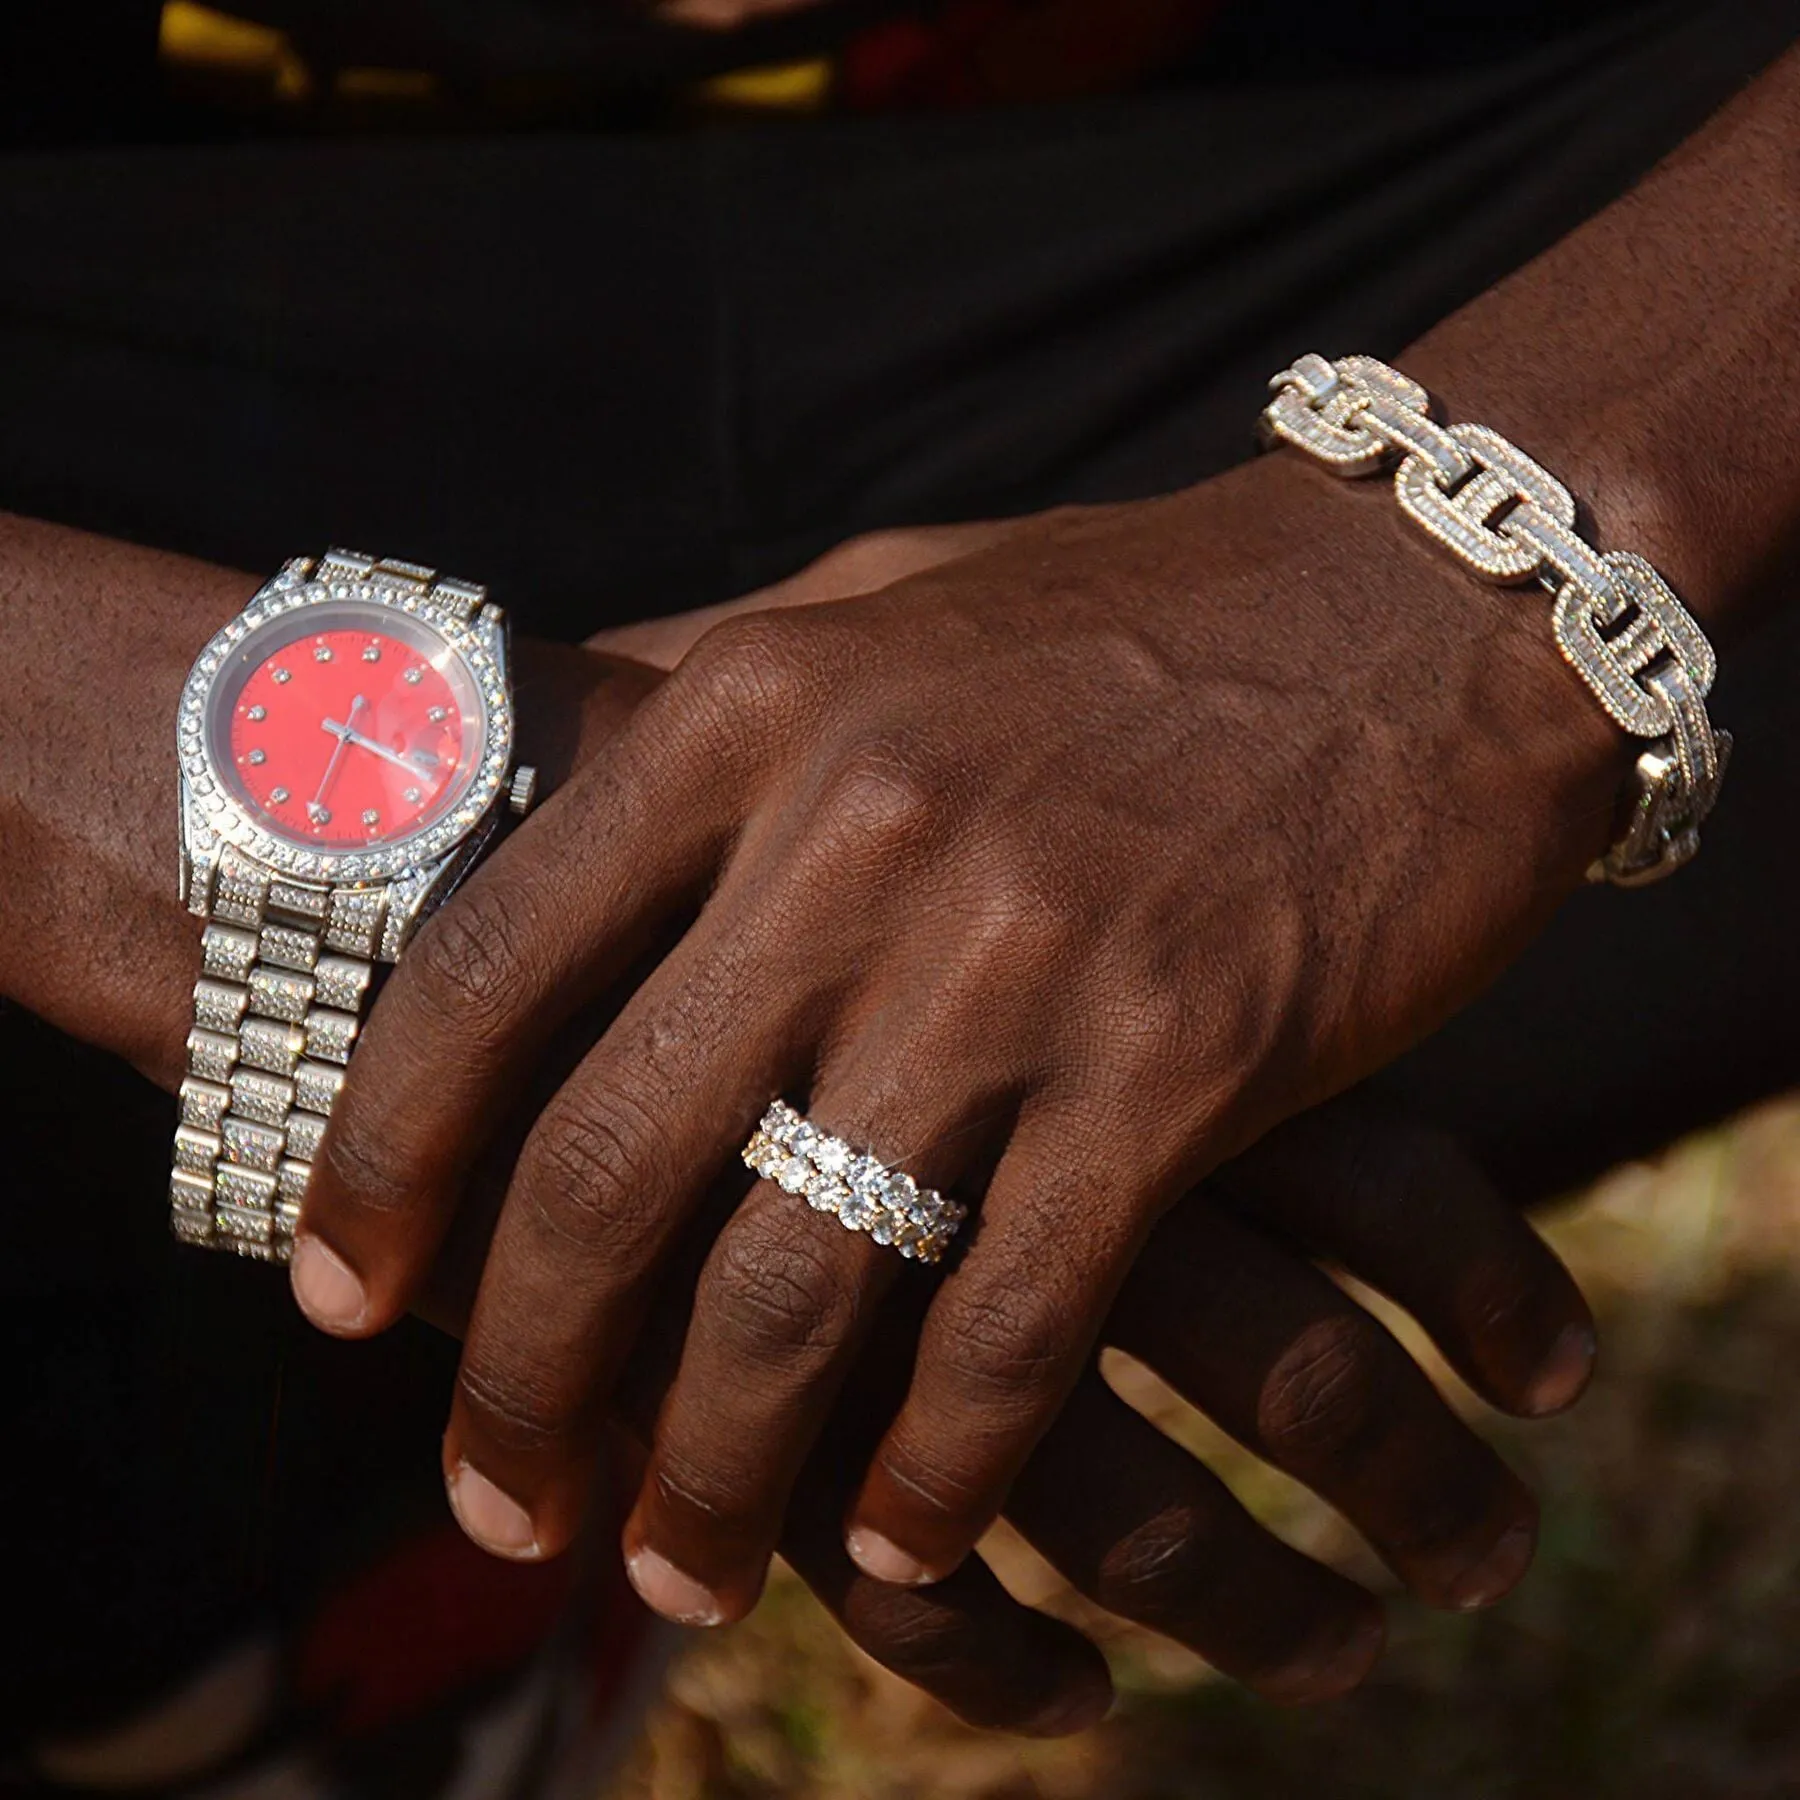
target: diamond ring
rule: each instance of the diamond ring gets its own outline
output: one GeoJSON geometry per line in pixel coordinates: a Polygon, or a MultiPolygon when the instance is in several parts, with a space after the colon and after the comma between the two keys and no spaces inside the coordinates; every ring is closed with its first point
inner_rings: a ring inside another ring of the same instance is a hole
{"type": "Polygon", "coordinates": [[[842,1139],[820,1131],[783,1100],[773,1101],[741,1155],[747,1166],[820,1212],[834,1215],[845,1228],[868,1233],[877,1243],[898,1249],[903,1256],[926,1263],[938,1262],[967,1215],[967,1208],[931,1189],[919,1187],[912,1177],[858,1151],[842,1139]]]}

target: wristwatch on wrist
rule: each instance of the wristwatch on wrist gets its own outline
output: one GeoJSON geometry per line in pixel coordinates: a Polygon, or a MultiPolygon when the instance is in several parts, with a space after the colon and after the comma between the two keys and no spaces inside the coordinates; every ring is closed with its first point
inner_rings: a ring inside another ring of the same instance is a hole
{"type": "Polygon", "coordinates": [[[376,963],[395,961],[419,922],[441,903],[486,849],[505,810],[524,813],[533,798],[534,771],[515,767],[506,620],[481,587],[416,565],[332,549],[322,559],[292,559],[204,649],[188,677],[178,713],[182,900],[206,922],[170,1190],[172,1231],[183,1241],[278,1263],[288,1260],[308,1176],[345,1074],[376,963]]]}

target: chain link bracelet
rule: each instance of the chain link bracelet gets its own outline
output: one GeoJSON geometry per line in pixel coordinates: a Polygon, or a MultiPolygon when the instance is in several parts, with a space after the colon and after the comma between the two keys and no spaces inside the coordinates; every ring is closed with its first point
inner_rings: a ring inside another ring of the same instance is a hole
{"type": "Polygon", "coordinates": [[[1261,416],[1264,445],[1290,444],[1342,477],[1370,476],[1391,468],[1401,510],[1468,569],[1491,583],[1541,585],[1553,595],[1552,624],[1558,649],[1616,724],[1634,737],[1652,740],[1636,759],[1625,826],[1614,845],[1588,870],[1589,879],[1636,887],[1667,876],[1697,853],[1699,827],[1716,802],[1731,744],[1729,734],[1713,731],[1704,703],[1716,673],[1715,652],[1695,620],[1653,566],[1635,554],[1596,551],[1576,532],[1576,505],[1567,488],[1505,438],[1483,426],[1434,422],[1426,389],[1376,358],[1353,355],[1336,361],[1308,353],[1271,380],[1274,398],[1261,416]]]}

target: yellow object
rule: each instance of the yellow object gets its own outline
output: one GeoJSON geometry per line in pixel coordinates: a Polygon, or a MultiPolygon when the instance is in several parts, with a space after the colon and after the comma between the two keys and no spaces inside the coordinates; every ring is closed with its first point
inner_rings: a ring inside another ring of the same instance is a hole
{"type": "Polygon", "coordinates": [[[702,103],[723,107],[769,110],[811,111],[822,108],[829,98],[833,65],[826,58],[731,71],[698,84],[696,92],[702,103]]]}
{"type": "Polygon", "coordinates": [[[228,77],[238,83],[255,83],[283,101],[303,101],[312,91],[311,73],[281,31],[185,0],[166,0],[159,21],[159,57],[163,62],[201,76],[228,77]]]}
{"type": "MultiPolygon", "coordinates": [[[[165,0],[160,16],[159,53],[162,63],[181,74],[188,89],[258,109],[281,103],[300,105],[311,100],[319,84],[284,32],[190,0],[165,0]]],[[[731,71],[699,83],[690,92],[703,108],[801,112],[819,111],[830,102],[833,68],[824,58],[731,71]]],[[[428,71],[351,67],[336,71],[329,84],[329,98],[337,104],[325,117],[341,120],[340,107],[354,107],[353,118],[366,118],[370,107],[415,109],[423,102],[441,101],[441,83],[428,71]]]]}

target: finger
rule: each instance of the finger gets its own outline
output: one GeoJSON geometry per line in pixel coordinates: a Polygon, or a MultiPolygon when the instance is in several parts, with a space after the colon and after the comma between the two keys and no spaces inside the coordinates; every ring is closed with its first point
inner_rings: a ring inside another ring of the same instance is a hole
{"type": "Polygon", "coordinates": [[[913,1590],[874,1580],[857,1569],[843,1549],[839,1519],[809,1518],[783,1536],[782,1552],[858,1647],[901,1678],[925,1690],[971,1726],[1034,1736],[1064,1736],[1098,1723],[1111,1707],[1112,1689],[1103,1656],[1075,1628],[1014,1601],[980,1559],[970,1559],[945,1582],[913,1590]]]}
{"type": "Polygon", "coordinates": [[[1006,539],[1020,528],[1016,519],[879,531],[856,537],[830,550],[793,575],[742,596],[694,611],[609,629],[586,640],[588,647],[644,660],[661,669],[673,669],[700,638],[716,624],[745,613],[808,605],[866,594],[1006,539]]]}
{"type": "MultiPolygon", "coordinates": [[[[780,1551],[858,1647],[891,1672],[926,1691],[968,1723],[986,1729],[1050,1736],[1078,1730],[1104,1716],[1112,1695],[1104,1659],[1080,1631],[1015,1602],[980,1561],[972,1560],[943,1585],[910,1591],[870,1580],[851,1563],[843,1547],[841,1525],[845,1503],[881,1426],[903,1393],[923,1294],[899,1294],[837,1407],[796,1484],[782,1529],[780,1551]]],[[[681,1352],[684,1332],[713,1219],[697,1217],[634,1345],[620,1385],[621,1408],[635,1435],[647,1443],[681,1352]]]]}
{"type": "Polygon", "coordinates": [[[492,1240],[465,1342],[444,1448],[446,1478],[459,1517],[472,1537],[500,1555],[534,1557],[556,1553],[573,1540],[585,1508],[590,1454],[611,1388],[665,1258],[710,1187],[729,1169],[774,1089],[789,1085],[809,1052],[815,992],[779,945],[779,909],[753,926],[731,887],[643,985],[537,1119],[520,1153],[492,1240]]]}
{"type": "Polygon", "coordinates": [[[409,1304],[432,1264],[455,1206],[461,1179],[554,1029],[619,975],[659,926],[704,886],[730,830],[737,786],[730,768],[691,752],[717,738],[688,727],[667,686],[650,698],[614,745],[519,829],[418,933],[375,1005],[311,1176],[293,1260],[295,1298],[316,1324],[343,1335],[362,1335],[390,1324],[409,1304]]]}
{"type": "Polygon", "coordinates": [[[1408,1585],[1430,1604],[1461,1610],[1492,1604],[1512,1587],[1528,1568],[1535,1542],[1536,1510],[1530,1494],[1490,1448],[1455,1414],[1393,1337],[1318,1271],[1201,1196],[1186,1200],[1164,1221],[1136,1268],[1109,1325],[1108,1339],[1141,1359],[1245,1446],[1308,1486],[1349,1520],[1408,1585]]]}
{"type": "Polygon", "coordinates": [[[661,1411],[650,1469],[625,1533],[629,1567],[642,1597],[668,1617],[709,1624],[743,1616],[757,1600],[794,1480],[891,1284],[924,1273],[880,1240],[809,1204],[790,1188],[822,1151],[836,1173],[842,1205],[860,1205],[875,1171],[844,1158],[844,1146],[879,1145],[895,1166],[927,1186],[955,1186],[1011,1109],[991,1097],[948,1099],[939,1084],[918,1081],[913,1070],[932,1064],[887,1051],[879,1036],[822,1079],[809,1113],[822,1129],[843,1134],[828,1148],[807,1127],[791,1186],[761,1181],[722,1232],[705,1267],[679,1373],[661,1411]]]}
{"type": "Polygon", "coordinates": [[[1487,1400],[1508,1412],[1535,1417],[1561,1412],[1576,1401],[1592,1377],[1597,1339],[1591,1314],[1572,1277],[1527,1221],[1505,1201],[1450,1136],[1349,1099],[1291,1120],[1221,1172],[1215,1183],[1232,1204],[1338,1264],[1412,1313],[1458,1372],[1487,1400]]]}
{"type": "Polygon", "coordinates": [[[1347,1693],[1364,1679],[1380,1655],[1385,1636],[1382,1608],[1372,1596],[1344,1577],[1309,1560],[1257,1524],[1217,1478],[1113,1394],[1095,1371],[1083,1378],[1020,1475],[1007,1502],[1006,1517],[1076,1588],[1108,1612],[1169,1636],[1269,1700],[1285,1703],[1315,1702],[1347,1693]]]}
{"type": "Polygon", "coordinates": [[[910,1392],[873,1458],[846,1529],[850,1554],[868,1574],[905,1585],[941,1579],[959,1564],[999,1513],[1012,1481],[1084,1370],[1107,1312],[1141,1242],[1144,1207],[1129,1164],[1092,1133],[1023,1118],[984,1198],[978,1229],[937,1295],[926,1320],[910,1392]]]}

